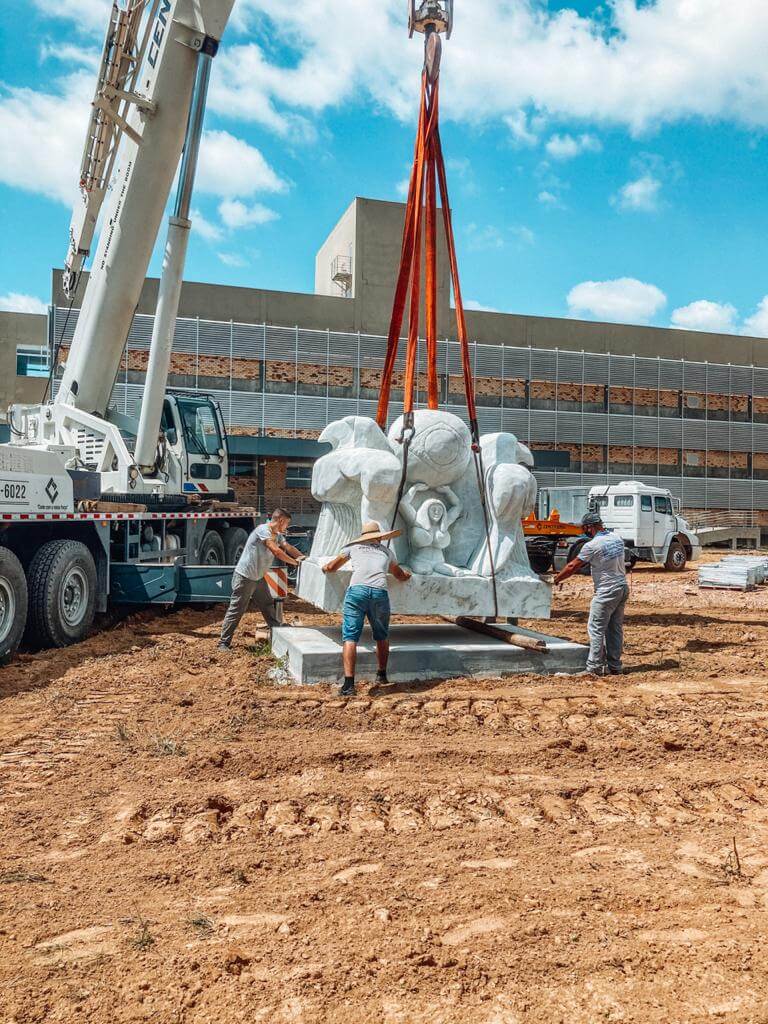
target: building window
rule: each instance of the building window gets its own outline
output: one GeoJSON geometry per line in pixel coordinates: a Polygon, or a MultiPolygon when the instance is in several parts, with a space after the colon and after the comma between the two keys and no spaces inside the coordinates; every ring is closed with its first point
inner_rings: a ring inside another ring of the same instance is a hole
{"type": "Polygon", "coordinates": [[[309,489],[311,485],[312,471],[312,463],[307,463],[303,464],[289,463],[286,466],[285,487],[291,489],[309,489]]]}
{"type": "Polygon", "coordinates": [[[48,349],[44,347],[22,346],[17,346],[16,353],[16,376],[47,377],[50,369],[48,349]]]}

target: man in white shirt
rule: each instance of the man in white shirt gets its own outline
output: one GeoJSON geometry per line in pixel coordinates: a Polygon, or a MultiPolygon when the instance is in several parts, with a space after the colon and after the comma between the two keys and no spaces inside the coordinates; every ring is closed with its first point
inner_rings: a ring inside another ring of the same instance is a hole
{"type": "Polygon", "coordinates": [[[355,675],[357,646],[367,617],[376,643],[378,667],[376,683],[382,685],[388,682],[386,673],[389,654],[390,603],[387,578],[390,571],[399,580],[405,582],[412,576],[399,566],[392,551],[382,542],[400,535],[401,531],[383,531],[378,522],[363,523],[363,534],[348,544],[344,552],[323,566],[324,573],[335,572],[348,562],[352,563],[353,573],[345,597],[342,628],[344,681],[341,696],[353,696],[355,692],[355,675]]]}
{"type": "Polygon", "coordinates": [[[270,631],[281,624],[275,612],[275,604],[264,577],[273,564],[275,558],[289,565],[297,565],[306,557],[286,541],[284,534],[290,525],[292,515],[279,507],[273,513],[269,522],[256,528],[250,535],[233,573],[231,601],[223,621],[218,650],[230,651],[234,634],[242,618],[252,603],[259,609],[270,631]]]}
{"type": "Polygon", "coordinates": [[[629,596],[625,558],[625,544],[621,537],[605,529],[599,514],[589,513],[582,518],[582,526],[589,539],[577,555],[555,578],[554,583],[559,584],[582,570],[586,565],[590,565],[595,593],[591,604],[588,626],[590,649],[586,672],[598,675],[622,675],[623,628],[626,604],[629,596]]]}

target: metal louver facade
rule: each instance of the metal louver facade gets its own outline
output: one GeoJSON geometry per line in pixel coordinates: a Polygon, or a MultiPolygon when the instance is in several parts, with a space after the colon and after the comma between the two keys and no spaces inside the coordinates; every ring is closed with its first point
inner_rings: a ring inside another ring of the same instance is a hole
{"type": "MultiPolygon", "coordinates": [[[[668,487],[689,508],[768,510],[768,368],[656,358],[480,344],[473,344],[473,363],[478,379],[503,382],[497,394],[479,398],[479,421],[483,432],[510,431],[534,446],[604,449],[604,466],[596,473],[583,458],[576,472],[537,473],[541,484],[599,484],[634,477],[668,487]],[[741,454],[736,473],[729,463],[711,473],[708,452],[741,454]],[[613,471],[610,453],[619,449],[633,451],[631,470],[613,471]],[[534,388],[542,383],[553,385],[551,401],[536,401],[534,388]],[[646,408],[617,400],[643,392],[646,408]],[[674,469],[658,457],[661,452],[680,453],[674,469]],[[649,471],[648,450],[656,450],[655,471],[649,471]],[[596,410],[595,389],[603,393],[602,408],[596,410]],[[685,452],[696,453],[686,464],[685,452]],[[659,396],[653,413],[653,392],[659,396]],[[564,386],[569,400],[559,397],[564,386]],[[692,472],[703,458],[703,468],[692,472]],[[633,455],[642,449],[642,461],[633,455]]],[[[177,322],[174,353],[189,357],[187,379],[219,400],[227,427],[244,433],[319,431],[330,421],[349,415],[375,416],[375,393],[360,387],[360,371],[382,368],[386,344],[385,337],[253,324],[182,318],[177,322]],[[275,389],[264,382],[245,390],[237,376],[235,360],[296,365],[295,381],[275,389]],[[321,368],[346,367],[352,371],[352,387],[307,387],[300,381],[299,366],[321,368]],[[205,356],[228,360],[212,388],[210,375],[200,382],[200,358],[205,356]]],[[[443,405],[460,416],[466,412],[459,391],[448,382],[462,372],[457,345],[441,340],[437,362],[443,378],[443,405]]],[[[121,412],[138,416],[143,388],[136,374],[122,369],[115,385],[112,402],[121,412]]],[[[48,334],[57,344],[70,345],[79,311],[54,308],[48,334]]],[[[148,351],[154,318],[137,314],[128,339],[128,352],[148,351]]]]}

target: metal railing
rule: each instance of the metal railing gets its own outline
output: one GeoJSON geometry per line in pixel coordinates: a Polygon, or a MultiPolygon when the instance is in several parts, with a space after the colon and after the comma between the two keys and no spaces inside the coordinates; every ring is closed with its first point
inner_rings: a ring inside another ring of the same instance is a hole
{"type": "Polygon", "coordinates": [[[258,497],[257,501],[248,504],[254,504],[260,515],[270,515],[278,506],[295,515],[319,515],[321,505],[308,493],[306,497],[293,494],[270,493],[258,497]]]}
{"type": "Polygon", "coordinates": [[[681,513],[694,530],[709,529],[723,529],[743,527],[754,528],[759,526],[758,516],[755,511],[735,511],[727,510],[717,511],[685,510],[681,513]]]}

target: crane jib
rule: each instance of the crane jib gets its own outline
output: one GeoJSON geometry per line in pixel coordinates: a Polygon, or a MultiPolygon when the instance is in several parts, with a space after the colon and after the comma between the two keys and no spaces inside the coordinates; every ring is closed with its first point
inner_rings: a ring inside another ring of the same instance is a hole
{"type": "Polygon", "coordinates": [[[167,25],[168,17],[171,7],[171,0],[161,0],[161,4],[158,12],[147,59],[150,66],[155,68],[159,52],[167,25]]]}

